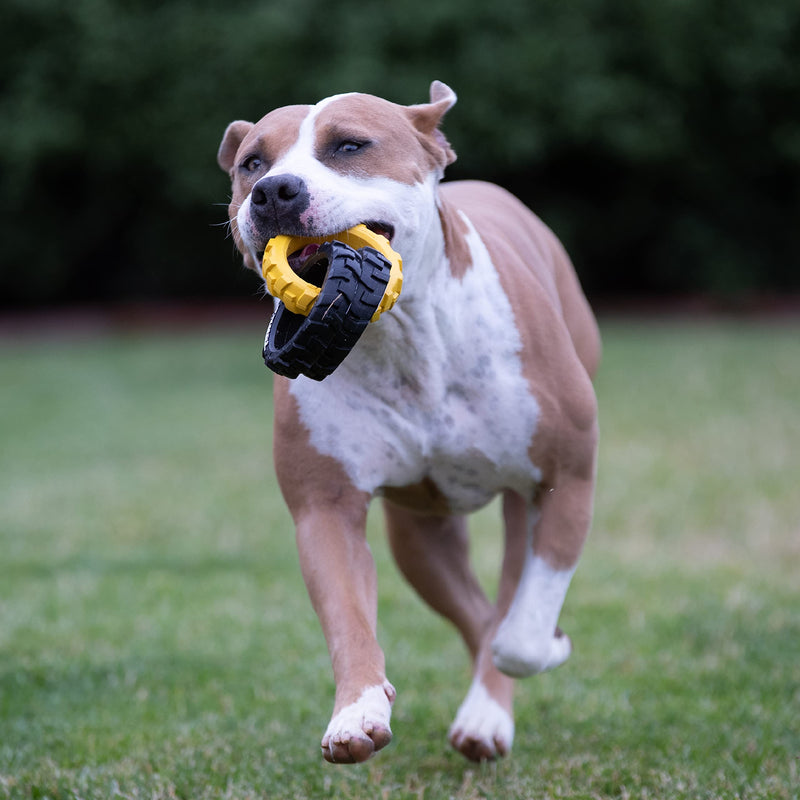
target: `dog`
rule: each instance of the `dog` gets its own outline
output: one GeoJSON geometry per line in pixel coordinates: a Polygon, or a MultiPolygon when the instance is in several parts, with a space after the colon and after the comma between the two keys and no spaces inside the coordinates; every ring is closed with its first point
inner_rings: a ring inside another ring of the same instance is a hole
{"type": "Polygon", "coordinates": [[[390,715],[396,692],[387,678],[384,655],[377,641],[377,573],[364,533],[370,499],[381,497],[391,551],[403,575],[427,603],[460,631],[472,662],[473,681],[449,731],[449,743],[469,759],[482,762],[508,754],[514,738],[513,681],[558,666],[569,657],[573,644],[556,623],[591,523],[598,437],[597,406],[592,380],[601,355],[598,328],[570,260],[554,234],[520,201],[496,185],[477,181],[441,182],[445,169],[456,157],[440,127],[457,98],[449,86],[434,80],[428,102],[407,107],[361,92],[337,95],[315,104],[280,107],[256,122],[234,121],[226,128],[217,161],[231,178],[230,228],[246,266],[258,271],[267,241],[276,235],[315,236],[334,234],[361,223],[387,237],[404,262],[404,286],[395,307],[369,326],[340,367],[323,381],[275,377],[274,464],[279,485],[294,522],[302,574],[329,648],[336,688],[332,717],[321,741],[323,758],[332,763],[364,762],[391,741],[390,715]],[[496,603],[486,597],[470,565],[466,517],[498,495],[503,496],[504,552],[496,603]]]}

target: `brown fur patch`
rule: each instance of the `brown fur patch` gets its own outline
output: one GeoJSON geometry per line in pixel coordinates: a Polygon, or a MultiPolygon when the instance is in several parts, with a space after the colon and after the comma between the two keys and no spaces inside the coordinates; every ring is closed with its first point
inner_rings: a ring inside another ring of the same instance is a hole
{"type": "Polygon", "coordinates": [[[367,178],[383,176],[401,183],[411,185],[422,182],[430,172],[443,166],[432,154],[429,135],[418,130],[406,108],[374,96],[358,94],[346,96],[332,102],[321,111],[315,121],[316,141],[316,157],[325,165],[341,174],[367,178]],[[348,153],[339,149],[344,142],[362,143],[360,149],[348,153]]]}
{"type": "Polygon", "coordinates": [[[572,471],[591,469],[596,419],[596,402],[590,379],[599,359],[599,337],[596,324],[567,255],[551,230],[514,196],[497,186],[480,182],[467,181],[443,185],[442,189],[453,207],[461,209],[476,226],[489,252],[512,308],[516,326],[522,339],[523,373],[540,405],[542,422],[531,448],[531,460],[541,468],[546,486],[554,475],[568,464],[572,471]]]}
{"type": "Polygon", "coordinates": [[[445,249],[451,273],[456,279],[461,279],[472,265],[472,257],[465,238],[468,232],[468,227],[456,208],[448,201],[449,191],[448,184],[441,184],[440,189],[440,200],[438,209],[445,242],[445,249]]]}
{"type": "Polygon", "coordinates": [[[256,123],[248,134],[242,141],[237,152],[233,178],[235,189],[247,187],[242,198],[243,200],[252,184],[265,174],[277,160],[285,154],[298,139],[300,126],[310,111],[310,106],[295,105],[279,108],[269,113],[256,123]],[[247,158],[252,156],[258,158],[262,165],[251,173],[244,173],[236,168],[247,158]]]}
{"type": "Polygon", "coordinates": [[[416,484],[404,487],[384,487],[383,494],[385,499],[400,507],[413,511],[420,511],[426,514],[443,515],[449,515],[451,510],[446,499],[432,479],[426,476],[423,480],[416,484]]]}
{"type": "MultiPolygon", "coordinates": [[[[260,271],[251,255],[244,246],[238,229],[237,216],[239,209],[257,181],[266,174],[272,164],[291,148],[298,137],[300,125],[309,112],[310,107],[297,105],[280,108],[269,113],[250,128],[239,144],[234,155],[230,153],[231,145],[227,144],[226,158],[230,165],[229,170],[232,181],[232,197],[228,212],[231,225],[231,231],[238,250],[242,253],[245,265],[256,272],[260,271]],[[261,164],[251,170],[242,169],[244,162],[251,157],[258,159],[261,164]]],[[[219,153],[226,151],[226,142],[224,141],[219,153]]],[[[248,130],[240,126],[241,131],[248,130]]]]}
{"type": "Polygon", "coordinates": [[[290,380],[277,377],[274,384],[274,436],[273,447],[276,472],[283,495],[288,507],[296,520],[306,512],[321,509],[336,508],[337,515],[359,519],[366,511],[369,496],[354,487],[342,465],[334,458],[321,453],[311,444],[309,431],[300,418],[296,401],[289,390],[290,380]]]}

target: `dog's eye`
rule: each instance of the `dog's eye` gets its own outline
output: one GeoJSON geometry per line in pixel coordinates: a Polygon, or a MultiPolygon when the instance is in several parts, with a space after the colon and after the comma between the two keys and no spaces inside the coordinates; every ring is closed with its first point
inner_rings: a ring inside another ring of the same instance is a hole
{"type": "Polygon", "coordinates": [[[240,165],[241,169],[247,172],[252,173],[257,171],[261,167],[262,163],[261,159],[257,156],[252,155],[246,158],[240,165]]]}
{"type": "Polygon", "coordinates": [[[353,153],[358,151],[365,147],[368,143],[367,142],[352,140],[347,140],[340,143],[337,148],[337,152],[344,153],[353,153]]]}

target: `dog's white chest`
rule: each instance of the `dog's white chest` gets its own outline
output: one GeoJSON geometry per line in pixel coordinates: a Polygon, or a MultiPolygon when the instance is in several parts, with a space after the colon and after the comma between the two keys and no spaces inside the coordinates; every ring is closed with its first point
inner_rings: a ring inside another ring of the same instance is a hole
{"type": "Polygon", "coordinates": [[[291,387],[303,422],[310,432],[311,443],[317,450],[340,461],[356,487],[372,494],[385,487],[407,487],[429,478],[457,513],[478,509],[505,487],[527,492],[540,476],[528,453],[540,410],[522,372],[521,343],[509,303],[483,243],[471,226],[468,240],[474,264],[462,279],[454,279],[446,269],[436,270],[424,293],[401,299],[396,308],[368,330],[340,368],[320,384],[300,377],[291,387]]]}

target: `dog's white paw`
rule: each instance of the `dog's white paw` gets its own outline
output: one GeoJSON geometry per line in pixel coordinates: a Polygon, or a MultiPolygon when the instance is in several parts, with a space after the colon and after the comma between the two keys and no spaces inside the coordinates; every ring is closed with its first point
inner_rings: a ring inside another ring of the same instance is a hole
{"type": "Polygon", "coordinates": [[[514,678],[522,678],[554,668],[565,662],[573,650],[571,640],[556,627],[558,619],[574,569],[558,570],[551,567],[528,548],[522,574],[512,603],[495,636],[491,646],[495,666],[502,672],[514,678]]]}
{"type": "Polygon", "coordinates": [[[462,704],[450,729],[448,737],[452,746],[470,760],[477,761],[491,760],[507,755],[512,747],[514,735],[514,724],[512,716],[496,701],[490,696],[481,681],[475,680],[462,704]]]}
{"type": "Polygon", "coordinates": [[[321,743],[323,758],[332,763],[354,763],[366,761],[391,741],[392,735],[390,724],[391,710],[396,694],[393,686],[388,682],[365,689],[357,701],[343,708],[331,719],[321,743]]]}
{"type": "Polygon", "coordinates": [[[568,659],[572,651],[572,644],[569,637],[558,629],[552,637],[526,639],[520,636],[512,626],[502,625],[492,643],[493,661],[498,670],[513,678],[524,678],[560,666],[568,659]]]}

